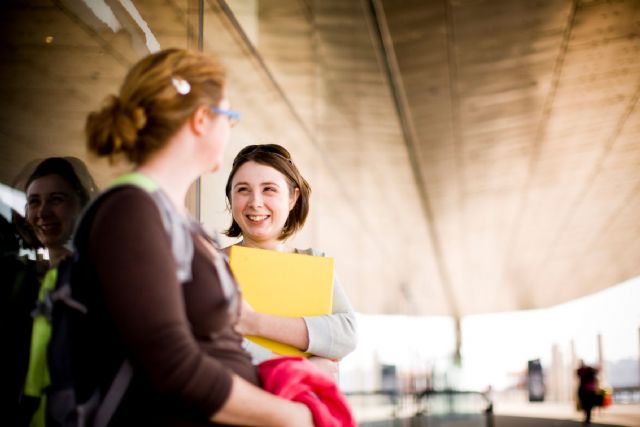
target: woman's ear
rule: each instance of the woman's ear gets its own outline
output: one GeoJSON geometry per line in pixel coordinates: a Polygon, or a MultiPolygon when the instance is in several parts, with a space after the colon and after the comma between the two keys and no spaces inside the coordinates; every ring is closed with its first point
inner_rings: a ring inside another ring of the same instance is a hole
{"type": "Polygon", "coordinates": [[[300,196],[300,191],[298,187],[296,187],[292,196],[290,199],[289,206],[289,211],[291,211],[295,205],[299,196],[300,196]]]}
{"type": "Polygon", "coordinates": [[[208,107],[204,105],[200,105],[191,115],[189,119],[190,129],[198,136],[202,136],[206,132],[209,121],[211,118],[208,107]]]}

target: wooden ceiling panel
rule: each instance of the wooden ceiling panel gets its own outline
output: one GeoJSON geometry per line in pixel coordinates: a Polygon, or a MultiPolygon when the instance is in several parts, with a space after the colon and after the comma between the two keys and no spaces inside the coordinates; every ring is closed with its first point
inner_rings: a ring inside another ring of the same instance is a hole
{"type": "MultiPolygon", "coordinates": [[[[640,105],[640,3],[634,0],[555,1],[503,0],[392,1],[286,0],[258,3],[254,12],[227,1],[245,27],[246,40],[215,1],[206,2],[204,49],[220,56],[230,71],[230,93],[244,117],[230,150],[252,142],[281,142],[290,147],[314,183],[314,213],[301,239],[312,239],[336,257],[346,287],[357,309],[364,312],[460,315],[548,306],[600,290],[640,273],[640,105]]],[[[141,55],[147,42],[142,31],[116,12],[124,30],[115,32],[73,0],[41,1],[1,18],[0,73],[5,108],[0,113],[0,138],[9,155],[0,158],[4,182],[15,170],[14,164],[37,154],[51,140],[70,153],[77,153],[87,108],[114,90],[130,64],[141,55]]],[[[161,45],[188,45],[189,1],[133,1],[161,45]]],[[[101,180],[107,180],[105,168],[97,169],[101,180]]]]}

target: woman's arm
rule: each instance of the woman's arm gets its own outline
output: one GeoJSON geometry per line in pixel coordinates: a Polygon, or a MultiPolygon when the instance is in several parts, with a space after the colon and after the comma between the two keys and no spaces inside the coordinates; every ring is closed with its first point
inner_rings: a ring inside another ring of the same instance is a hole
{"type": "Polygon", "coordinates": [[[346,294],[337,278],[335,278],[333,289],[333,313],[328,315],[303,317],[308,331],[309,345],[306,351],[315,355],[331,359],[341,359],[347,355],[355,349],[357,342],[357,327],[355,314],[346,294]]]}
{"type": "Polygon", "coordinates": [[[183,285],[177,279],[170,244],[155,204],[143,190],[123,189],[106,199],[97,213],[91,230],[89,247],[90,257],[100,281],[101,294],[119,336],[123,341],[128,356],[135,369],[158,394],[191,408],[205,418],[243,425],[260,425],[313,426],[307,407],[274,396],[240,378],[216,359],[203,352],[193,336],[184,306],[183,285]]]}
{"type": "Polygon", "coordinates": [[[89,255],[100,283],[100,296],[104,302],[111,321],[129,359],[136,371],[156,392],[195,409],[207,418],[222,406],[231,388],[231,373],[218,360],[203,353],[193,336],[186,314],[182,284],[178,281],[170,240],[165,230],[156,204],[144,190],[133,188],[123,188],[115,191],[104,200],[96,213],[90,232],[89,255]]]}
{"type": "Polygon", "coordinates": [[[303,351],[308,348],[309,341],[307,327],[305,322],[302,317],[289,317],[266,314],[255,312],[251,306],[244,300],[240,318],[238,322],[235,326],[236,331],[244,336],[258,336],[269,339],[292,346],[303,351]]]}
{"type": "Polygon", "coordinates": [[[314,355],[331,359],[341,359],[355,349],[357,341],[356,322],[355,315],[346,295],[339,282],[335,278],[333,289],[333,313],[329,315],[302,317],[288,317],[265,314],[255,312],[248,303],[244,302],[241,316],[239,321],[236,325],[236,329],[240,334],[258,336],[293,346],[302,351],[306,351],[314,355]]]}
{"type": "Polygon", "coordinates": [[[235,425],[254,425],[284,427],[314,427],[313,419],[310,410],[303,404],[282,399],[258,388],[234,374],[232,378],[232,385],[229,397],[220,410],[211,417],[211,421],[221,423],[235,425]]]}

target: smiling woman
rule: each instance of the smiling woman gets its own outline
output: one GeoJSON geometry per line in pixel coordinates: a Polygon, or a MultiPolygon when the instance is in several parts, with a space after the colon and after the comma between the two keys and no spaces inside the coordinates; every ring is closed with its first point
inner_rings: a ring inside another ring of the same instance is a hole
{"type": "MultiPolygon", "coordinates": [[[[83,185],[70,159],[58,157],[53,157],[43,160],[28,178],[25,188],[27,198],[26,217],[28,223],[38,240],[49,252],[50,263],[53,267],[70,252],[66,246],[71,238],[75,223],[83,207],[89,202],[91,192],[96,188],[88,173],[85,173],[89,182],[83,185]]],[[[87,170],[79,160],[75,159],[81,169],[87,170]]]]}
{"type": "MultiPolygon", "coordinates": [[[[293,161],[288,150],[278,144],[249,145],[239,152],[234,161],[225,190],[232,214],[232,223],[226,233],[230,237],[243,237],[239,245],[269,250],[323,256],[319,250],[288,248],[285,244],[288,238],[302,228],[308,215],[311,189],[293,161]]],[[[321,316],[291,317],[277,316],[256,312],[245,302],[236,330],[242,334],[258,336],[289,345],[311,354],[310,360],[322,369],[333,375],[337,372],[336,362],[355,349],[357,338],[355,315],[348,299],[339,282],[334,277],[333,296],[333,309],[331,314],[321,316]]],[[[245,340],[244,345],[252,353],[254,363],[261,362],[274,356],[271,351],[245,340]]]]}
{"type": "Polygon", "coordinates": [[[46,359],[51,331],[50,313],[45,308],[49,293],[56,287],[58,264],[71,253],[69,245],[76,223],[84,206],[89,202],[92,194],[96,190],[95,185],[84,164],[76,158],[51,157],[40,162],[29,176],[24,187],[26,192],[25,218],[31,233],[37,240],[34,244],[44,246],[48,251],[50,268],[42,278],[36,301],[30,300],[31,305],[28,309],[29,319],[33,318],[32,322],[23,334],[31,339],[18,338],[22,344],[13,349],[17,357],[28,360],[25,371],[20,370],[17,376],[18,393],[13,396],[19,400],[11,402],[15,406],[18,419],[30,420],[30,425],[39,426],[45,425],[46,392],[49,386],[49,372],[46,359]]]}

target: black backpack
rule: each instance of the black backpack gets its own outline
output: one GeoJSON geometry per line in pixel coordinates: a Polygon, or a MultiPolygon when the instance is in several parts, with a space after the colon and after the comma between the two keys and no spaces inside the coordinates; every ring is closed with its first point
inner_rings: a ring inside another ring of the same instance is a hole
{"type": "MultiPolygon", "coordinates": [[[[102,394],[98,383],[92,385],[87,393],[87,378],[80,379],[75,360],[92,357],[92,340],[100,339],[92,336],[90,306],[86,281],[92,277],[88,265],[85,261],[90,229],[94,216],[106,195],[126,185],[142,188],[147,191],[155,201],[170,239],[176,265],[176,274],[179,281],[185,283],[191,279],[191,264],[193,256],[193,243],[190,230],[200,226],[177,213],[165,194],[147,177],[138,173],[132,173],[118,179],[85,209],[75,233],[73,254],[58,265],[58,278],[55,289],[47,298],[52,328],[52,334],[48,349],[48,364],[51,382],[47,390],[47,424],[59,427],[106,427],[114,414],[127,390],[133,375],[132,366],[124,357],[108,389],[102,394]]],[[[221,266],[215,265],[219,272],[221,266]]]]}

